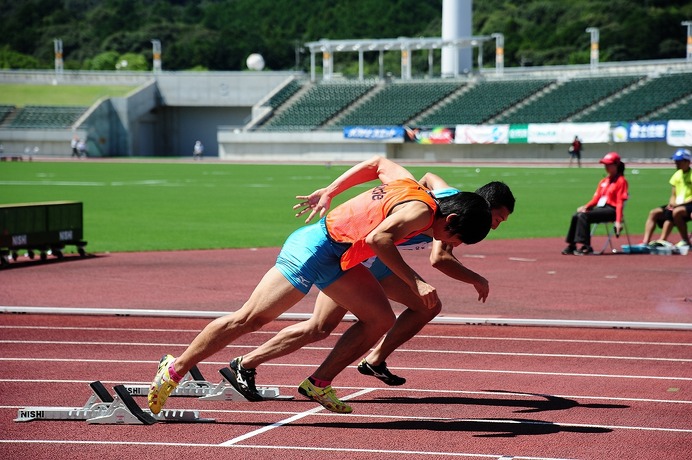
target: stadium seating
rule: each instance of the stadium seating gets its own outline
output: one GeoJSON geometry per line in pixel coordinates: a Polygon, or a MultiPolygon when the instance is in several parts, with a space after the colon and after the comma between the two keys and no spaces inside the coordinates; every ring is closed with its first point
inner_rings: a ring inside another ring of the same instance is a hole
{"type": "Polygon", "coordinates": [[[36,129],[59,129],[70,128],[89,107],[71,106],[36,106],[28,105],[18,110],[16,115],[9,124],[11,128],[36,129]]]}
{"type": "Polygon", "coordinates": [[[275,94],[267,101],[267,105],[275,109],[283,104],[292,96],[303,87],[300,81],[294,79],[289,82],[275,94]]]}
{"type": "Polygon", "coordinates": [[[0,124],[4,122],[7,117],[16,109],[16,106],[12,105],[0,105],[0,124]]]}
{"type": "Polygon", "coordinates": [[[404,124],[426,109],[454,91],[460,88],[461,83],[457,82],[431,81],[418,81],[416,82],[402,82],[386,83],[383,88],[352,111],[336,121],[335,126],[362,125],[371,125],[380,126],[404,124]]]}
{"type": "MultiPolygon", "coordinates": [[[[579,122],[616,121],[628,121],[642,119],[648,114],[688,95],[692,94],[692,73],[663,75],[659,77],[650,79],[644,84],[619,98],[615,98],[603,106],[574,120],[579,122]]],[[[689,119],[690,114],[689,110],[684,118],[689,119]]]]}
{"type": "Polygon", "coordinates": [[[313,85],[295,101],[288,101],[288,108],[282,105],[273,116],[258,129],[262,130],[311,130],[323,124],[374,87],[375,82],[361,82],[341,81],[337,82],[327,81],[313,85]]]}
{"type": "Polygon", "coordinates": [[[484,122],[553,82],[555,80],[510,80],[508,81],[482,81],[463,92],[453,95],[435,110],[419,119],[417,124],[424,126],[468,124],[480,124],[484,122]]]}
{"type": "Polygon", "coordinates": [[[672,120],[685,119],[689,120],[692,116],[692,96],[683,103],[671,108],[663,110],[659,112],[654,116],[648,118],[648,120],[655,121],[661,121],[672,120]]]}
{"type": "Polygon", "coordinates": [[[498,118],[497,123],[552,123],[562,121],[607,97],[637,82],[641,78],[634,76],[620,76],[618,77],[602,77],[576,78],[565,82],[553,90],[539,97],[517,110],[498,118]]]}

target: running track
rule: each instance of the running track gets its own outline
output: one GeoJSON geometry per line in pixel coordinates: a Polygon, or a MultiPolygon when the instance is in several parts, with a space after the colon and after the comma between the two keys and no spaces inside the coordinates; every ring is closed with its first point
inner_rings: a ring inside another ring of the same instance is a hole
{"type": "MultiPolygon", "coordinates": [[[[158,424],[151,426],[97,426],[75,421],[12,422],[23,406],[82,406],[90,395],[89,382],[100,379],[107,387],[122,383],[149,383],[161,353],[179,354],[209,318],[54,314],[0,315],[0,430],[1,458],[170,458],[183,456],[194,458],[342,458],[608,459],[686,459],[692,457],[692,335],[686,326],[690,324],[690,258],[650,256],[553,257],[560,242],[532,241],[533,249],[513,241],[511,261],[505,241],[477,247],[462,261],[491,279],[491,300],[477,306],[470,290],[448,285],[414,260],[415,265],[440,291],[448,320],[461,317],[461,324],[433,323],[391,357],[388,365],[409,380],[403,387],[390,388],[349,368],[334,382],[340,396],[353,402],[353,415],[334,415],[297,394],[296,385],[315,368],[348,324],[343,324],[329,339],[259,368],[258,385],[279,386],[282,394],[296,396],[294,401],[214,402],[172,397],[166,408],[195,408],[216,424],[158,424]],[[553,320],[555,327],[496,325],[511,324],[513,319],[553,320]],[[582,290],[562,278],[579,269],[582,290]],[[601,286],[610,286],[608,296],[594,294],[601,286]],[[597,327],[579,327],[579,321],[593,321],[597,327]],[[478,326],[479,318],[487,318],[487,325],[478,326]],[[610,321],[627,327],[607,327],[610,321]]],[[[0,300],[6,312],[15,307],[38,307],[136,309],[223,311],[250,292],[246,283],[256,283],[248,268],[257,264],[267,269],[271,250],[249,252],[205,252],[147,255],[121,254],[55,263],[25,263],[0,272],[0,300]]],[[[209,381],[220,381],[217,372],[230,358],[260,344],[289,321],[276,321],[257,333],[245,337],[198,366],[209,381]]],[[[309,312],[310,297],[294,311],[309,312]]]]}

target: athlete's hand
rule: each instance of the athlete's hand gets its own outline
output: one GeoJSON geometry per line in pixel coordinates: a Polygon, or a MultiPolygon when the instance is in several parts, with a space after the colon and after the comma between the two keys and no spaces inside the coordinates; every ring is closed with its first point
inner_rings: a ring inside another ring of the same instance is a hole
{"type": "Polygon", "coordinates": [[[473,283],[474,287],[478,293],[478,300],[484,303],[489,295],[489,284],[486,278],[480,277],[479,281],[473,283]]]}
{"type": "Polygon", "coordinates": [[[303,201],[293,206],[293,210],[300,210],[294,215],[298,218],[309,211],[311,211],[304,223],[309,223],[318,212],[321,219],[324,216],[331,205],[331,196],[328,195],[325,188],[322,189],[318,189],[307,196],[296,196],[296,199],[303,201]]]}
{"type": "Polygon", "coordinates": [[[419,278],[416,282],[417,293],[422,300],[427,309],[433,309],[437,305],[438,305],[440,301],[437,293],[435,288],[419,278]]]}

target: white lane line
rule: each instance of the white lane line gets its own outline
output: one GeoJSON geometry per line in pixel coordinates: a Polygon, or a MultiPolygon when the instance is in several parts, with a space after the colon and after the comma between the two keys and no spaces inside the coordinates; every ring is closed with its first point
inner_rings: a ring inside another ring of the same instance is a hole
{"type": "MultiPolygon", "coordinates": [[[[283,420],[217,445],[234,445],[241,441],[311,415],[326,417],[339,417],[407,421],[426,421],[464,423],[523,425],[549,426],[571,428],[588,428],[637,431],[681,433],[692,433],[692,429],[686,428],[659,427],[624,425],[612,425],[565,423],[554,421],[549,422],[532,420],[498,419],[466,418],[448,418],[392,415],[370,414],[338,414],[326,411],[322,406],[298,414],[282,411],[233,410],[221,409],[204,409],[205,414],[230,414],[293,415],[283,420]]],[[[344,400],[368,393],[377,389],[371,388],[353,394],[340,399],[344,400]]],[[[13,410],[21,409],[27,406],[0,406],[0,409],[13,410]]]]}
{"type": "MultiPolygon", "coordinates": [[[[258,450],[259,449],[285,451],[289,450],[296,451],[329,452],[346,453],[350,452],[355,453],[400,454],[398,455],[461,457],[500,459],[497,454],[466,453],[454,452],[436,452],[372,449],[357,449],[346,447],[325,447],[266,445],[239,445],[223,446],[216,444],[174,443],[152,442],[108,441],[80,441],[58,440],[0,440],[0,444],[29,444],[84,445],[140,446],[185,447],[213,447],[222,449],[226,448],[258,450]]],[[[511,456],[515,460],[576,460],[571,458],[511,456]]]]}
{"type": "MultiPolygon", "coordinates": [[[[501,391],[478,391],[443,389],[429,389],[394,387],[385,387],[377,389],[380,391],[406,393],[420,393],[452,395],[491,396],[496,398],[501,397],[523,397],[528,402],[538,400],[533,398],[543,398],[548,397],[575,400],[632,402],[643,403],[670,404],[692,404],[692,400],[673,400],[595,395],[544,394],[501,391]]],[[[56,380],[46,379],[42,380],[12,379],[0,379],[0,383],[33,383],[56,384],[80,384],[87,385],[93,380],[56,380]]],[[[293,412],[262,411],[254,410],[253,413],[283,414],[293,414],[293,412]]],[[[122,381],[114,381],[102,380],[103,385],[122,384],[122,381]]],[[[295,389],[295,385],[271,385],[281,388],[295,389]]],[[[243,413],[247,411],[220,410],[216,412],[231,413],[243,413]]],[[[340,390],[357,390],[357,387],[339,386],[340,390]]],[[[127,382],[132,385],[147,385],[151,382],[134,382],[127,382]]],[[[14,408],[19,409],[25,406],[0,406],[0,409],[14,408]]],[[[358,417],[360,414],[349,414],[353,417],[358,417]]],[[[414,418],[420,419],[422,417],[418,416],[414,418]]],[[[397,419],[402,418],[396,415],[397,419]]],[[[379,417],[388,417],[383,415],[379,417]]],[[[326,415],[332,414],[327,412],[326,415]]]]}
{"type": "MultiPolygon", "coordinates": [[[[505,317],[479,317],[481,318],[439,315],[430,322],[440,324],[503,326],[536,326],[547,327],[551,326],[587,328],[630,329],[685,330],[692,330],[692,323],[622,321],[543,319],[511,318],[505,317]]],[[[129,309],[105,308],[38,307],[18,306],[0,306],[0,313],[52,314],[63,315],[123,316],[136,317],[196,318],[217,318],[228,313],[222,312],[187,310],[129,309]]],[[[292,320],[305,320],[311,317],[312,313],[284,313],[277,319],[292,320]]],[[[348,321],[356,320],[353,315],[347,314],[344,319],[348,321]]]]}
{"type": "MultiPolygon", "coordinates": [[[[598,374],[559,372],[529,371],[521,371],[502,369],[497,369],[439,368],[401,367],[390,367],[390,369],[414,371],[449,372],[491,374],[530,375],[572,377],[602,378],[625,379],[675,380],[686,381],[692,381],[692,377],[666,376],[638,375],[614,374],[598,374]]],[[[106,360],[90,360],[71,358],[73,359],[62,359],[61,362],[72,362],[79,363],[88,361],[92,362],[115,363],[145,363],[149,364],[154,361],[106,360]]],[[[45,359],[31,358],[22,358],[14,359],[0,358],[0,361],[8,361],[12,360],[23,361],[45,361],[45,359]]],[[[290,364],[291,367],[314,367],[314,364],[290,364]]],[[[221,363],[203,363],[206,364],[214,364],[226,366],[227,362],[221,363]]],[[[28,382],[30,381],[41,382],[44,380],[15,380],[28,382]]],[[[51,358],[51,361],[56,362],[60,360],[51,358]]],[[[278,365],[276,364],[264,364],[267,365],[278,365]]],[[[5,381],[5,379],[0,379],[0,381],[5,381]]]]}
{"type": "MultiPolygon", "coordinates": [[[[418,339],[453,340],[458,341],[470,340],[489,341],[519,341],[553,343],[598,344],[629,345],[672,346],[692,346],[692,342],[687,343],[683,342],[662,342],[640,341],[602,340],[574,339],[534,338],[510,337],[467,336],[461,335],[450,336],[442,335],[434,335],[418,334],[413,338],[418,339]]],[[[199,329],[145,328],[92,327],[40,326],[0,325],[0,329],[8,329],[45,330],[58,331],[63,330],[70,331],[74,330],[85,331],[99,331],[132,332],[138,333],[143,332],[171,333],[175,334],[184,333],[198,333],[199,329]]],[[[279,331],[277,330],[266,330],[256,331],[251,334],[266,335],[274,335],[279,331]]],[[[342,333],[330,333],[331,336],[340,337],[342,333]]]]}
{"type": "MultiPolygon", "coordinates": [[[[220,444],[220,446],[225,446],[234,445],[245,440],[290,423],[295,421],[325,410],[326,409],[320,406],[310,410],[300,413],[288,418],[256,430],[250,432],[238,437],[231,439],[220,444]]],[[[367,388],[341,398],[343,400],[347,400],[375,391],[375,388],[367,388]]],[[[333,414],[337,416],[341,414],[333,414]]]]}
{"type": "MultiPolygon", "coordinates": [[[[600,359],[646,361],[677,362],[683,363],[686,362],[692,362],[692,359],[684,358],[672,358],[650,357],[597,355],[567,354],[543,353],[494,352],[480,351],[448,350],[422,350],[402,349],[397,351],[412,353],[426,353],[460,355],[501,356],[522,357],[555,358],[600,359]]],[[[74,341],[24,340],[0,340],[0,344],[25,344],[52,345],[109,346],[127,346],[138,347],[143,346],[150,347],[154,346],[171,347],[187,347],[187,344],[175,344],[119,342],[74,341]]],[[[257,348],[253,345],[231,345],[226,348],[257,348]]],[[[303,347],[304,350],[329,350],[332,348],[326,347],[303,347]]],[[[26,358],[28,361],[32,358],[26,358]]]]}

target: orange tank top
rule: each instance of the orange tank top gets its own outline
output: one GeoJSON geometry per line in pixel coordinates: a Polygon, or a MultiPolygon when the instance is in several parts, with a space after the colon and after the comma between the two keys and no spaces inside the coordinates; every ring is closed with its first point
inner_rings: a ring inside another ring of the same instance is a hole
{"type": "Polygon", "coordinates": [[[351,245],[341,257],[341,269],[346,270],[375,255],[371,248],[365,241],[366,236],[389,215],[394,207],[400,204],[411,201],[421,201],[430,207],[432,211],[430,221],[425,227],[397,242],[397,244],[426,230],[432,225],[438,205],[427,189],[411,179],[400,179],[374,188],[358,195],[333,209],[326,217],[326,226],[328,234],[334,241],[341,243],[350,243],[351,245]]]}

